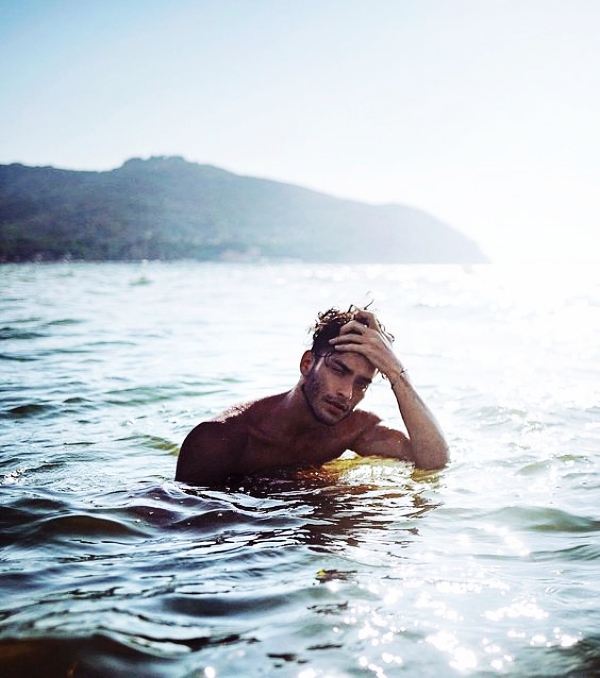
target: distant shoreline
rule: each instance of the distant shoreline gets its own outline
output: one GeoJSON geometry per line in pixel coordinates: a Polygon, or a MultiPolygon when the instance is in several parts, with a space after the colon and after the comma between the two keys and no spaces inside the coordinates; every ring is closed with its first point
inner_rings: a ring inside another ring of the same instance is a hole
{"type": "Polygon", "coordinates": [[[289,184],[237,175],[215,167],[190,163],[179,157],[160,157],[147,160],[131,159],[118,169],[104,172],[89,172],[19,165],[0,165],[0,262],[27,262],[43,260],[112,261],[166,260],[235,261],[286,258],[319,262],[377,263],[484,263],[488,261],[477,244],[454,228],[422,210],[400,205],[371,205],[337,198],[289,184]]]}

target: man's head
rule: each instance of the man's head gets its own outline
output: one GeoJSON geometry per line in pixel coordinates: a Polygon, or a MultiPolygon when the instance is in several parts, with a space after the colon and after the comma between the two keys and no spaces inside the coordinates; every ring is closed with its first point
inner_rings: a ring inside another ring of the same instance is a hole
{"type": "Polygon", "coordinates": [[[338,337],[343,326],[354,320],[368,327],[361,317],[362,310],[351,305],[347,312],[333,308],[318,314],[318,320],[311,329],[313,340],[311,349],[304,354],[301,361],[301,371],[302,375],[301,388],[308,406],[317,420],[328,425],[332,425],[346,418],[363,398],[376,370],[365,357],[357,353],[336,351],[329,342],[333,338],[338,337]]]}

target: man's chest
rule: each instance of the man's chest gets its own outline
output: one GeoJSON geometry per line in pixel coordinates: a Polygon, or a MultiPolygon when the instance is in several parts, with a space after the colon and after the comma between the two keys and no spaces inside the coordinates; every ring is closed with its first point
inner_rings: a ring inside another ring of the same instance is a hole
{"type": "Polygon", "coordinates": [[[346,436],[320,434],[303,434],[292,436],[285,436],[280,431],[267,429],[259,427],[249,429],[243,456],[244,472],[252,472],[261,468],[290,466],[297,465],[320,465],[339,456],[347,449],[348,443],[346,436]]]}

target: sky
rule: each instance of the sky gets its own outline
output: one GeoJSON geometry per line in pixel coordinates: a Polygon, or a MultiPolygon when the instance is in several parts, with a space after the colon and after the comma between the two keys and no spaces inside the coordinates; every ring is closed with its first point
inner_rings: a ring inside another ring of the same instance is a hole
{"type": "Polygon", "coordinates": [[[179,155],[192,162],[214,165],[236,173],[291,183],[339,197],[375,204],[396,203],[423,209],[476,241],[492,261],[600,259],[600,0],[0,0],[0,162],[83,170],[110,170],[133,157],[179,155]]]}

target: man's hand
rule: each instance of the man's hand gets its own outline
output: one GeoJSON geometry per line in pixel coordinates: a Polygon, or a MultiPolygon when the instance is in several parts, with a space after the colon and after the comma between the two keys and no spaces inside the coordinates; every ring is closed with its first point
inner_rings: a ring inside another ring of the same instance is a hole
{"type": "Polygon", "coordinates": [[[369,360],[373,366],[393,383],[405,370],[394,352],[392,344],[392,338],[381,326],[374,313],[360,310],[356,315],[354,320],[347,323],[341,328],[339,336],[329,341],[336,351],[359,353],[369,360]]]}

